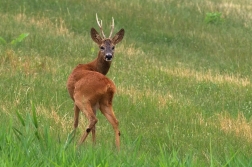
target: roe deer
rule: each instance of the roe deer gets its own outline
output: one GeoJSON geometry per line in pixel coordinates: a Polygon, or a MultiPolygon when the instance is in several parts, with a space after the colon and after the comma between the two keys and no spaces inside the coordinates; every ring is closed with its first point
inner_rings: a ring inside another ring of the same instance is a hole
{"type": "Polygon", "coordinates": [[[112,100],[115,90],[115,86],[112,81],[105,76],[109,70],[114,54],[115,45],[119,43],[123,39],[124,33],[124,29],[122,29],[118,32],[117,32],[113,38],[111,38],[113,32],[114,26],[114,19],[112,18],[111,32],[108,38],[106,38],[102,29],[102,20],[100,23],[96,14],[97,23],[101,30],[102,38],[99,34],[94,28],[91,28],[91,36],[94,42],[98,44],[100,50],[96,59],[89,63],[85,64],[79,64],[72,72],[68,78],[67,84],[67,88],[70,95],[74,102],[74,131],[78,126],[78,122],[79,114],[80,110],[85,114],[89,121],[89,124],[79,143],[80,144],[85,140],[90,131],[92,131],[92,139],[95,144],[95,125],[97,121],[96,114],[96,110],[100,109],[101,111],[109,121],[112,125],[115,131],[116,139],[116,145],[119,149],[119,137],[120,133],[118,129],[118,122],[114,114],[112,107],[112,100]]]}

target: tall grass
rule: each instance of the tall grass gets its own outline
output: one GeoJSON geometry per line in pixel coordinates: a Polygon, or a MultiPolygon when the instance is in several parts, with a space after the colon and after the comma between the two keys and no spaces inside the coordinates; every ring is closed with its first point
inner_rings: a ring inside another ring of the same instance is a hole
{"type": "Polygon", "coordinates": [[[4,0],[0,1],[0,74],[1,78],[0,91],[1,100],[0,105],[1,114],[0,123],[0,166],[251,166],[251,155],[252,123],[251,119],[252,101],[251,71],[252,63],[251,2],[234,0],[228,1],[207,1],[195,0],[188,2],[177,0],[165,0],[147,1],[139,0],[129,1],[123,0],[119,2],[94,0],[90,1],[67,0],[51,1],[36,1],[26,0],[14,2],[4,0]],[[117,93],[114,99],[114,107],[116,115],[120,122],[121,140],[121,151],[117,152],[113,143],[114,134],[111,126],[102,114],[98,113],[97,136],[97,144],[93,147],[90,139],[80,148],[76,148],[76,142],[85,129],[86,121],[84,116],[81,117],[80,124],[75,138],[71,141],[73,120],[73,105],[65,87],[67,78],[71,71],[77,64],[92,61],[96,56],[98,49],[95,43],[91,39],[89,33],[91,27],[97,28],[95,17],[96,12],[103,21],[105,30],[108,34],[111,17],[115,17],[115,32],[124,27],[126,31],[125,37],[116,49],[115,57],[108,75],[115,83],[117,87],[117,93]],[[21,34],[29,34],[25,38],[21,34]]]}

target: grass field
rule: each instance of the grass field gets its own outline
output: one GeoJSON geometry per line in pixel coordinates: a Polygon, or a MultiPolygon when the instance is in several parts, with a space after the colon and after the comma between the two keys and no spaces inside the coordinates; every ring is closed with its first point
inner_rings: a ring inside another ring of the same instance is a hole
{"type": "Polygon", "coordinates": [[[193,0],[189,2],[180,0],[124,0],[118,1],[82,0],[35,0],[24,0],[20,1],[0,0],[0,98],[0,166],[138,166],[252,166],[252,27],[252,0],[193,0]],[[115,58],[107,76],[114,81],[117,87],[117,93],[114,99],[114,107],[115,113],[120,123],[121,139],[121,151],[117,153],[114,143],[114,133],[111,126],[102,114],[98,112],[97,135],[97,144],[92,147],[91,136],[81,148],[76,149],[76,143],[84,130],[87,122],[82,114],[76,138],[71,142],[66,142],[73,128],[73,103],[68,94],[66,87],[66,79],[76,64],[89,62],[97,56],[98,48],[89,35],[91,27],[98,28],[95,18],[96,12],[103,21],[106,35],[110,31],[109,27],[112,15],[115,19],[115,32],[125,28],[125,36],[123,40],[116,48],[115,58]]]}

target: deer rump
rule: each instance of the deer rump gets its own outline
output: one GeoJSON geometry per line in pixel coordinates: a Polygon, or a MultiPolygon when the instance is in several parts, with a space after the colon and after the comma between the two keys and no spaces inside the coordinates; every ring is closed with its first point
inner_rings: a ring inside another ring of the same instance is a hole
{"type": "MultiPolygon", "coordinates": [[[[77,75],[75,79],[76,79],[73,92],[73,99],[75,102],[78,98],[82,98],[77,100],[81,100],[84,103],[90,103],[91,106],[97,106],[96,109],[101,102],[104,104],[104,103],[108,105],[112,105],[112,102],[113,96],[116,90],[116,88],[113,82],[108,78],[102,74],[98,72],[92,71],[87,71],[85,70],[80,73],[82,74],[77,75]]],[[[82,110],[81,107],[80,110],[82,110]]]]}
{"type": "Polygon", "coordinates": [[[114,94],[116,90],[114,83],[112,81],[102,74],[94,71],[83,70],[81,74],[80,78],[75,84],[73,92],[73,98],[75,106],[74,128],[76,129],[78,127],[79,111],[81,110],[85,115],[89,122],[89,124],[83,134],[79,142],[79,145],[84,142],[90,131],[92,131],[93,143],[95,143],[95,126],[98,120],[96,117],[96,111],[98,108],[111,124],[114,130],[115,134],[115,139],[117,148],[119,149],[120,142],[119,135],[120,137],[120,132],[118,128],[119,123],[114,114],[112,106],[112,102],[114,94]]]}

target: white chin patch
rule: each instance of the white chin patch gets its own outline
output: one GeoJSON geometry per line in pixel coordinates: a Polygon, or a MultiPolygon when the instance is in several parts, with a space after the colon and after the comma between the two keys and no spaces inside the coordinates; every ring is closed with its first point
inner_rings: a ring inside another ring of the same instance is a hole
{"type": "Polygon", "coordinates": [[[105,58],[106,61],[112,61],[112,58],[105,58]]]}

